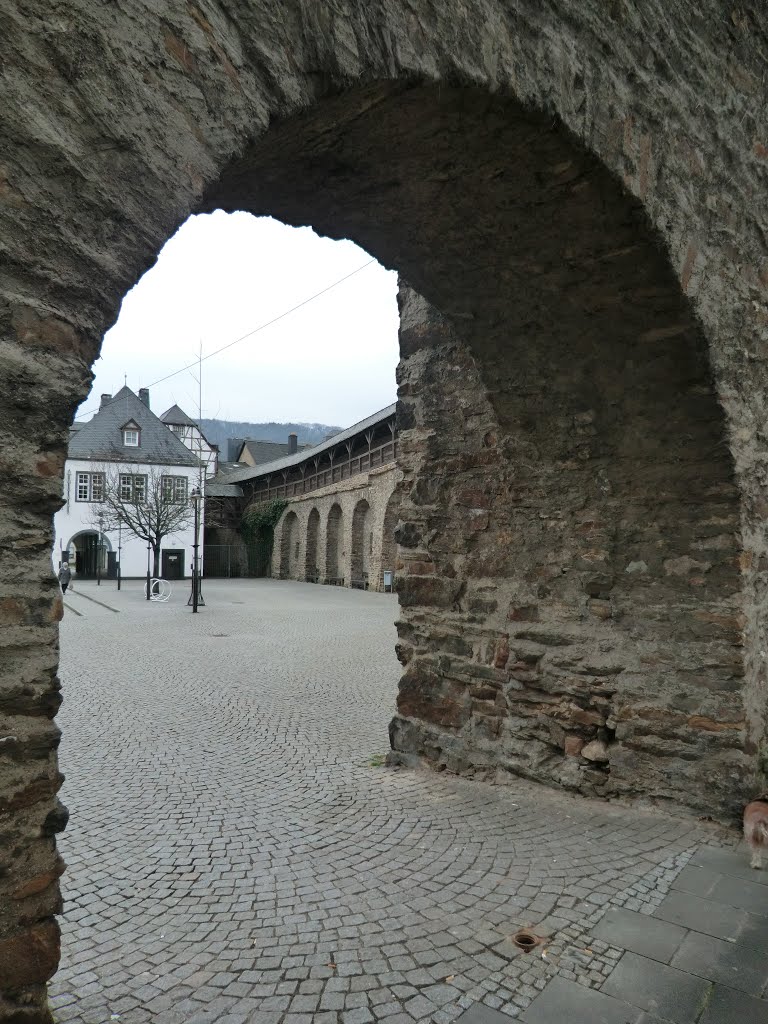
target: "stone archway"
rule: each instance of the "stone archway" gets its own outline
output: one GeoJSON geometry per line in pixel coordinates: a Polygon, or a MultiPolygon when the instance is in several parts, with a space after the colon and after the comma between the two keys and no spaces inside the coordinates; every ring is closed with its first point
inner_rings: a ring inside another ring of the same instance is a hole
{"type": "Polygon", "coordinates": [[[280,579],[295,579],[298,566],[299,527],[298,517],[294,511],[289,510],[284,517],[282,524],[280,556],[280,579]]]}
{"type": "Polygon", "coordinates": [[[0,1012],[44,1021],[44,983],[57,964],[58,864],[52,838],[66,818],[56,801],[56,622],[62,607],[50,569],[51,513],[58,507],[67,426],[89,383],[89,367],[121,300],[176,226],[193,210],[243,207],[356,240],[415,286],[402,291],[401,458],[405,479],[400,531],[403,689],[393,740],[403,757],[424,757],[457,770],[499,767],[592,792],[637,792],[729,814],[758,779],[765,741],[764,496],[765,335],[768,256],[759,220],[766,145],[755,112],[766,108],[762,63],[765,28],[748,6],[725,19],[713,6],[699,13],[694,34],[684,4],[664,12],[556,0],[552,5],[480,3],[470,18],[463,3],[325,6],[296,0],[279,20],[266,17],[261,4],[96,6],[68,0],[53,22],[4,13],[1,46],[9,73],[1,118],[0,225],[5,248],[0,297],[3,450],[10,452],[0,522],[10,542],[1,564],[1,615],[13,639],[1,695],[10,730],[30,746],[0,778],[12,858],[0,887],[0,963],[17,963],[17,984],[0,975],[0,1012]],[[581,741],[609,748],[609,762],[582,757],[581,741]],[[429,637],[452,664],[437,671],[429,637]]]}
{"type": "Polygon", "coordinates": [[[86,579],[95,578],[99,573],[106,577],[108,565],[107,555],[112,549],[112,545],[106,533],[101,535],[97,530],[82,530],[71,537],[66,547],[62,551],[62,555],[66,553],[75,577],[86,579]]]}
{"type": "Polygon", "coordinates": [[[344,523],[342,509],[338,503],[334,503],[329,511],[326,522],[325,577],[325,582],[333,583],[342,582],[344,575],[343,553],[344,531],[344,523]]]}
{"type": "Polygon", "coordinates": [[[372,537],[371,526],[371,509],[368,501],[362,498],[355,506],[352,517],[351,550],[351,577],[350,582],[352,586],[368,586],[371,560],[372,537]]]}
{"type": "Polygon", "coordinates": [[[382,589],[384,585],[383,572],[392,573],[392,581],[397,567],[397,552],[396,529],[398,522],[401,499],[401,487],[396,487],[389,499],[386,506],[381,534],[382,539],[378,585],[382,589]]]}
{"type": "Polygon", "coordinates": [[[316,507],[312,507],[307,520],[305,578],[307,581],[318,582],[319,578],[318,551],[318,542],[320,522],[320,514],[316,507]]]}

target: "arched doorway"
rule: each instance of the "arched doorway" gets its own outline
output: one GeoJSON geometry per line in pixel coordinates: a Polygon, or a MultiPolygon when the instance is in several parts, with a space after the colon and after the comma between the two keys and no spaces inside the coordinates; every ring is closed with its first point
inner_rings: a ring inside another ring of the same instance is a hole
{"type": "MultiPolygon", "coordinates": [[[[21,542],[2,572],[22,605],[53,607],[58,595],[49,571],[50,517],[61,498],[61,456],[72,411],[87,389],[88,368],[123,296],[189,209],[245,208],[355,239],[410,281],[418,292],[403,291],[401,445],[410,483],[402,514],[403,620],[429,617],[435,652],[409,653],[396,744],[420,743],[440,764],[460,745],[453,768],[472,765],[474,737],[507,770],[604,794],[642,792],[697,807],[732,811],[758,779],[765,742],[763,547],[762,457],[753,444],[766,384],[762,362],[765,274],[753,168],[763,155],[750,111],[759,108],[762,36],[728,25],[740,48],[739,83],[715,73],[687,80],[685,67],[720,67],[721,12],[702,13],[696,61],[687,60],[687,8],[595,20],[594,5],[554,0],[543,23],[528,5],[499,5],[491,19],[468,19],[461,4],[418,18],[401,4],[361,5],[325,15],[304,2],[292,21],[262,19],[257,4],[229,4],[213,25],[199,12],[173,20],[127,3],[93,26],[94,61],[70,60],[65,35],[10,19],[8,52],[41,57],[17,61],[1,215],[13,275],[4,293],[7,360],[2,446],[20,454],[7,516],[21,542]],[[510,700],[503,728],[435,665],[441,647],[478,641],[510,700]],[[563,722],[544,701],[532,716],[516,716],[514,692],[521,687],[562,698],[563,722]],[[586,763],[571,755],[588,727],[611,759],[586,763]],[[728,222],[729,244],[701,245],[720,209],[728,222]],[[52,102],[52,90],[76,89],[79,103],[52,102]],[[45,167],[40,162],[40,111],[47,122],[45,167]],[[637,82],[651,52],[659,72],[637,82]],[[711,169],[729,166],[729,190],[711,169]],[[132,46],[139,17],[146,46],[132,46]],[[728,403],[729,433],[717,397],[728,403]],[[732,442],[742,475],[733,477],[732,442]],[[699,130],[724,118],[723,131],[699,130]],[[698,321],[686,296],[698,296],[698,321]],[[744,545],[738,483],[744,496],[744,545]]],[[[29,998],[36,1006],[55,957],[54,884],[30,916],[21,906],[9,932],[41,928],[48,959],[30,971],[29,998]]],[[[36,681],[54,713],[55,616],[35,636],[44,666],[36,681]]],[[[54,733],[50,733],[50,777],[31,813],[56,827],[54,733]]],[[[10,877],[37,840],[17,843],[10,877]]],[[[39,750],[18,771],[38,770],[39,750]]]]}
{"type": "Polygon", "coordinates": [[[298,517],[294,511],[288,510],[283,521],[281,539],[280,574],[281,579],[290,579],[295,578],[298,564],[299,531],[298,524],[298,517]]]}
{"type": "Polygon", "coordinates": [[[106,577],[111,574],[112,556],[112,546],[108,537],[93,530],[85,530],[74,535],[69,541],[66,547],[61,554],[63,560],[65,555],[68,561],[76,579],[94,579],[98,576],[106,577]]]}
{"type": "Polygon", "coordinates": [[[326,544],[325,583],[338,583],[343,585],[344,579],[342,560],[343,528],[343,514],[339,503],[334,503],[328,514],[326,522],[326,544]]]}
{"type": "Polygon", "coordinates": [[[373,540],[371,509],[368,500],[362,499],[355,504],[352,520],[351,577],[350,584],[354,587],[368,588],[373,540]]]}
{"type": "Polygon", "coordinates": [[[397,526],[401,499],[400,489],[396,487],[387,503],[383,522],[380,564],[377,585],[381,590],[385,588],[390,589],[394,586],[394,574],[397,568],[396,556],[397,552],[397,544],[395,534],[395,530],[397,526]],[[385,573],[388,574],[385,581],[385,573]]]}
{"type": "Polygon", "coordinates": [[[313,507],[309,514],[307,522],[306,549],[305,577],[308,582],[318,582],[320,573],[318,563],[318,541],[320,521],[320,515],[317,508],[313,507]]]}

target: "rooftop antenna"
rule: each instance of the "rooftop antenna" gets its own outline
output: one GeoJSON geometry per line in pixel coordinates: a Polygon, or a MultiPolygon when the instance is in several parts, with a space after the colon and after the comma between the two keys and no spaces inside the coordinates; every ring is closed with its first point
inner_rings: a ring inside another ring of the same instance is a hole
{"type": "Polygon", "coordinates": [[[196,441],[198,460],[198,488],[202,493],[203,485],[203,469],[202,456],[203,452],[202,443],[202,432],[200,424],[202,416],[202,376],[203,344],[202,339],[199,339],[198,360],[198,373],[196,378],[192,372],[190,374],[198,385],[198,416],[196,436],[196,441]]]}

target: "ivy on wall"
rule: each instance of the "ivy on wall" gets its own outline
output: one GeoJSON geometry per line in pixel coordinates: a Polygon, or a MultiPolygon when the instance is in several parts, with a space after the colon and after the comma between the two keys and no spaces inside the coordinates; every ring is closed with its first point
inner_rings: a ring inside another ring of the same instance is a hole
{"type": "Polygon", "coordinates": [[[283,499],[273,499],[270,501],[251,504],[244,510],[240,528],[243,538],[248,542],[267,539],[272,540],[274,528],[289,503],[283,499]]]}

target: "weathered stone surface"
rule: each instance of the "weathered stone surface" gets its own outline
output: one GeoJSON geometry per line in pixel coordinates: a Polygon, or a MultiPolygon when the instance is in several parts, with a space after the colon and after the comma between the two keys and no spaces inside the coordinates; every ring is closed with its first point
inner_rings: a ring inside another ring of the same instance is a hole
{"type": "MultiPolygon", "coordinates": [[[[400,589],[405,596],[400,633],[421,654],[419,674],[404,673],[398,711],[412,720],[413,729],[394,729],[394,751],[468,774],[495,764],[507,770],[599,795],[648,793],[703,806],[714,798],[723,809],[736,804],[731,784],[735,774],[746,791],[756,767],[746,740],[742,657],[745,627],[739,566],[731,551],[739,532],[739,513],[728,455],[719,466],[711,457],[712,430],[723,421],[708,383],[706,363],[693,346],[674,355],[658,353],[622,408],[611,380],[621,380],[626,362],[617,352],[602,355],[603,393],[592,378],[583,382],[590,408],[567,413],[579,375],[564,375],[556,399],[543,406],[538,396],[556,385],[520,386],[526,368],[544,373],[543,356],[520,348],[508,388],[499,388],[483,408],[479,398],[483,364],[422,298],[402,292],[403,330],[412,332],[417,318],[422,345],[401,365],[400,380],[412,390],[417,379],[422,399],[414,405],[413,433],[429,422],[435,426],[429,441],[430,506],[424,509],[424,490],[405,492],[400,516],[407,522],[419,508],[420,529],[436,572],[431,580],[407,574],[419,563],[405,560],[400,589]],[[669,416],[654,421],[653,411],[666,387],[674,404],[675,377],[684,370],[698,384],[684,442],[664,448],[669,416]],[[574,435],[600,448],[566,468],[560,453],[574,435]],[[488,506],[490,522],[480,538],[466,516],[482,503],[488,506]],[[489,479],[485,460],[490,436],[499,444],[495,474],[489,479]],[[632,462],[615,452],[617,436],[632,436],[632,462]],[[451,628],[465,647],[446,657],[451,628]],[[708,765],[700,784],[693,782],[696,762],[708,765]],[[467,686],[469,700],[456,701],[456,684],[467,686]],[[601,435],[600,424],[618,415],[614,428],[601,435]],[[706,565],[706,587],[691,584],[702,572],[706,565]],[[420,680],[430,678],[428,707],[420,680]],[[446,710],[446,726],[440,727],[440,700],[446,710]],[[525,422],[525,431],[512,432],[508,425],[525,422]]],[[[406,458],[402,463],[406,479],[418,479],[406,458]]],[[[507,371],[497,362],[495,380],[507,371]]]]}
{"type": "Polygon", "coordinates": [[[0,990],[12,992],[34,985],[46,982],[55,972],[59,956],[59,928],[54,920],[48,920],[7,938],[0,938],[0,990]]]}
{"type": "MultiPolygon", "coordinates": [[[[260,1],[187,4],[64,0],[50,11],[0,0],[0,51],[4,88],[0,119],[0,236],[3,240],[0,310],[1,441],[0,600],[4,616],[2,696],[25,674],[44,713],[55,709],[41,691],[53,692],[58,596],[50,565],[51,515],[60,503],[59,469],[69,420],[88,387],[91,360],[124,295],[189,212],[219,207],[267,214],[360,242],[430,301],[403,298],[400,422],[405,490],[432,576],[403,574],[404,619],[424,636],[451,631],[474,649],[452,682],[481,677],[499,635],[511,633],[506,717],[495,736],[484,714],[448,743],[432,722],[394,730],[435,763],[497,765],[557,783],[565,755],[541,716],[578,691],[586,710],[615,717],[639,704],[686,714],[682,721],[630,714],[631,734],[611,740],[611,769],[579,784],[607,794],[643,792],[730,814],[759,781],[766,758],[766,555],[768,256],[762,224],[767,144],[762,123],[768,38],[763,6],[749,1],[728,15],[715,0],[654,6],[518,2],[334,3],[291,0],[277,17],[260,1]],[[508,608],[536,608],[541,637],[512,635],[508,608]],[[608,658],[623,666],[610,680],[581,668],[608,658]],[[738,729],[703,728],[703,722],[742,723],[738,729]],[[571,668],[555,660],[567,649],[571,668]]],[[[55,789],[33,790],[38,756],[28,777],[0,758],[0,799],[25,790],[39,800],[11,811],[7,847],[18,860],[54,805],[55,789]]],[[[0,878],[0,936],[17,934],[20,922],[0,878]]],[[[22,734],[26,713],[13,695],[3,735],[22,734]]]]}
{"type": "Polygon", "coordinates": [[[599,740],[595,740],[585,745],[581,751],[581,756],[590,761],[601,763],[602,762],[607,762],[610,760],[608,748],[605,743],[599,740]]]}

